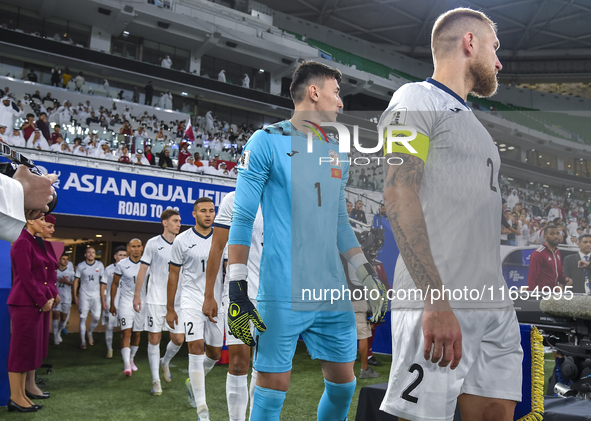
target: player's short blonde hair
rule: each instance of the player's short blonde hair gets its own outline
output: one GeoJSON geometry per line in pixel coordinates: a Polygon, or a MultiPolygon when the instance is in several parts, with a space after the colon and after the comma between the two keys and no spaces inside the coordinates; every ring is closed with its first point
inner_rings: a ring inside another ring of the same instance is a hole
{"type": "Polygon", "coordinates": [[[439,16],[435,22],[433,27],[431,39],[431,47],[434,61],[443,54],[447,53],[453,50],[466,32],[471,32],[478,34],[481,32],[482,24],[486,24],[493,29],[496,34],[497,26],[488,16],[481,12],[468,8],[459,7],[446,12],[439,16]]]}

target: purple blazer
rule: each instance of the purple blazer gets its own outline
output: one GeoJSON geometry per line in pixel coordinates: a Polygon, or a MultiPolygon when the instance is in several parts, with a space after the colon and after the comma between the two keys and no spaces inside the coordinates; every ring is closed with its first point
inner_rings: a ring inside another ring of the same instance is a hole
{"type": "Polygon", "coordinates": [[[10,254],[11,256],[11,264],[13,275],[13,285],[7,301],[7,305],[22,306],[33,306],[40,309],[46,304],[49,299],[53,298],[53,294],[48,284],[51,272],[55,272],[51,259],[45,250],[40,246],[32,235],[27,231],[23,229],[20,236],[12,245],[10,254]]]}
{"type": "Polygon", "coordinates": [[[50,242],[43,240],[44,246],[45,244],[46,251],[50,258],[50,262],[52,270],[47,272],[48,276],[48,284],[50,289],[52,293],[52,298],[56,298],[58,294],[57,285],[57,270],[59,266],[59,262],[55,254],[53,247],[50,242]]]}

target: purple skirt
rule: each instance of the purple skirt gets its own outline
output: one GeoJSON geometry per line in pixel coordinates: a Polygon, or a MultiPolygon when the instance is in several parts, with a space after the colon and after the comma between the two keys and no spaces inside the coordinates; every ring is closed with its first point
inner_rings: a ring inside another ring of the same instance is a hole
{"type": "Polygon", "coordinates": [[[43,314],[38,308],[31,306],[20,306],[8,305],[12,324],[12,331],[10,339],[10,344],[7,367],[8,372],[25,372],[37,369],[42,365],[43,351],[42,341],[43,339],[43,327],[42,323],[44,319],[43,314]]]}

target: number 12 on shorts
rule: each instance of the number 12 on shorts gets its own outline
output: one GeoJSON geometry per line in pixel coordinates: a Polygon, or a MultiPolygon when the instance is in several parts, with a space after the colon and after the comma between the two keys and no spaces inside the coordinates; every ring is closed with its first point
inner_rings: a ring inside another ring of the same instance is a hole
{"type": "Polygon", "coordinates": [[[408,371],[411,373],[418,372],[418,374],[414,381],[403,391],[401,395],[402,399],[403,399],[415,404],[418,402],[418,398],[409,394],[417,388],[422,381],[424,376],[424,370],[419,364],[415,363],[409,367],[408,371]]]}

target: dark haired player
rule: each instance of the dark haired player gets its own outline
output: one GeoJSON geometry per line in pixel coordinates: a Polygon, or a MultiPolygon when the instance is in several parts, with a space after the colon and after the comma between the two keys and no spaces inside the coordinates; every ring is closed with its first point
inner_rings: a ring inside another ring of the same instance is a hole
{"type": "MultiPolygon", "coordinates": [[[[209,412],[205,397],[205,377],[211,370],[220,357],[223,343],[223,323],[215,323],[210,321],[202,311],[206,281],[206,274],[213,233],[212,225],[215,217],[215,207],[213,201],[207,197],[202,197],[194,203],[193,216],[196,222],[194,227],[177,236],[173,244],[171,253],[167,294],[167,308],[166,321],[172,329],[179,322],[174,303],[177,292],[177,285],[180,286],[180,303],[186,341],[189,349],[189,376],[198,416],[200,421],[209,421],[209,412]]],[[[217,302],[221,302],[222,288],[222,272],[221,267],[218,271],[214,288],[214,295],[217,302]]],[[[216,322],[224,317],[223,313],[216,318],[216,322]]]]}
{"type": "Polygon", "coordinates": [[[356,322],[350,299],[342,297],[333,304],[330,296],[314,302],[304,296],[304,290],[346,290],[346,279],[338,251],[354,266],[357,276],[373,296],[371,303],[375,320],[382,318],[387,304],[385,289],[362,252],[348,220],[344,190],[349,176],[349,165],[347,156],[338,152],[339,144],[324,136],[320,139],[314,134],[323,122],[334,122],[343,106],[339,95],[341,75],[339,71],[320,63],[307,62],[299,65],[294,72],[290,89],[295,108],[292,119],[279,122],[254,133],[245,147],[240,162],[229,241],[229,292],[228,325],[233,334],[247,345],[255,346],[254,367],[258,374],[251,420],[278,420],[289,385],[293,357],[298,338],[301,334],[313,359],[320,359],[325,382],[325,390],[318,407],[318,420],[344,420],[347,416],[356,383],[353,367],[356,356],[356,322]],[[260,202],[265,228],[265,241],[261,261],[257,301],[258,313],[248,296],[248,257],[252,239],[252,229],[260,202]],[[253,339],[250,324],[251,320],[258,330],[253,339]]]}

